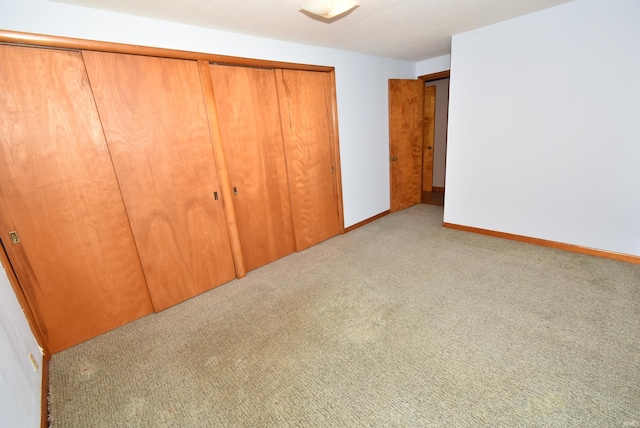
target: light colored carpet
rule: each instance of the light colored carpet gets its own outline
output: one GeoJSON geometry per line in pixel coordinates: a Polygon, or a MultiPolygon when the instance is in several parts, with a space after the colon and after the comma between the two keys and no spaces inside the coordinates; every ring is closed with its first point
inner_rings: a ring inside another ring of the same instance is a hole
{"type": "Polygon", "coordinates": [[[419,205],[386,217],[249,273],[245,279],[233,281],[163,312],[149,316],[53,356],[50,367],[50,415],[52,427],[562,427],[620,427],[640,425],[640,266],[442,228],[442,206],[419,205]]]}

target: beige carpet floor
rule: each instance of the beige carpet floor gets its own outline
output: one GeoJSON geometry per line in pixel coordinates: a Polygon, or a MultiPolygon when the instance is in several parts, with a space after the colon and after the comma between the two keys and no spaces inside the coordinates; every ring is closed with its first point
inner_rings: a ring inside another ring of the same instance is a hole
{"type": "Polygon", "coordinates": [[[50,367],[50,418],[52,427],[620,427],[640,425],[640,266],[442,228],[442,206],[420,205],[382,218],[361,228],[275,262],[163,312],[151,315],[53,356],[50,367]]]}

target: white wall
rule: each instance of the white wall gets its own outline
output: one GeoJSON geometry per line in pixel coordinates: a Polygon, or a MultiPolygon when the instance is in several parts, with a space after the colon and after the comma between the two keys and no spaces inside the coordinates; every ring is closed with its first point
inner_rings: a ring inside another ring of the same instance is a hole
{"type": "Polygon", "coordinates": [[[636,0],[577,0],[572,2],[453,37],[446,183],[445,222],[539,238],[603,250],[640,256],[640,3],[636,0]]]}
{"type": "Polygon", "coordinates": [[[389,209],[388,119],[387,82],[388,78],[415,78],[415,63],[359,54],[337,50],[271,40],[150,19],[107,12],[40,0],[0,0],[0,29],[11,30],[177,49],[254,58],[331,66],[335,67],[337,88],[345,226],[350,226],[389,209]]]}
{"type": "Polygon", "coordinates": [[[18,302],[4,270],[0,269],[0,427],[39,427],[41,411],[42,355],[18,302]],[[33,355],[37,362],[39,369],[37,374],[29,360],[29,352],[33,355]]]}
{"type": "Polygon", "coordinates": [[[451,54],[442,56],[426,60],[416,63],[416,77],[448,70],[450,70],[451,54]]]}

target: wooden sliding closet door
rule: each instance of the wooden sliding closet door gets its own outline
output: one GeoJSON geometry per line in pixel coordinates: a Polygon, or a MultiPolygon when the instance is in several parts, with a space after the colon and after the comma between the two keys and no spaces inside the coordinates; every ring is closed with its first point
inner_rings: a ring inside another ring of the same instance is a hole
{"type": "Polygon", "coordinates": [[[159,311],[235,278],[235,273],[220,192],[208,121],[197,63],[192,61],[85,51],[83,55],[133,231],[155,310],[159,311]]]}
{"type": "Polygon", "coordinates": [[[51,352],[57,352],[152,312],[151,302],[120,192],[80,54],[76,52],[48,49],[0,46],[0,236],[28,302],[42,326],[51,352]],[[15,230],[15,241],[9,236],[15,230]]]}
{"type": "Polygon", "coordinates": [[[276,72],[288,174],[297,250],[300,251],[340,233],[341,228],[338,183],[337,141],[334,132],[334,111],[332,77],[331,73],[290,70],[277,70],[276,72]]]}
{"type": "Polygon", "coordinates": [[[233,199],[244,261],[247,272],[260,267],[295,251],[295,246],[285,160],[274,70],[242,67],[211,65],[210,69],[215,95],[219,124],[231,186],[235,189],[233,199]]]}

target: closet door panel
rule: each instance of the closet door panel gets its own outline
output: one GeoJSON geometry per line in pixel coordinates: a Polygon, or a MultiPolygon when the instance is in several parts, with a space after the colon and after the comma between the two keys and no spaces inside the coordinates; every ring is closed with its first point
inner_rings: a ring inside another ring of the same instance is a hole
{"type": "Polygon", "coordinates": [[[84,51],[83,55],[130,220],[155,310],[159,311],[210,289],[235,277],[228,234],[221,200],[214,197],[214,191],[220,193],[207,116],[196,62],[152,57],[84,51]]]}
{"type": "Polygon", "coordinates": [[[151,302],[120,192],[80,54],[68,51],[21,47],[0,46],[0,224],[2,240],[28,301],[44,325],[50,350],[57,352],[152,312],[151,302]],[[8,234],[15,229],[21,242],[13,243],[8,234]]]}
{"type": "Polygon", "coordinates": [[[277,70],[277,79],[286,157],[297,250],[300,251],[338,234],[340,230],[339,210],[336,180],[337,163],[334,158],[333,151],[335,141],[331,77],[330,73],[289,70],[277,70]]]}
{"type": "Polygon", "coordinates": [[[252,270],[292,253],[295,247],[285,160],[274,70],[240,67],[210,65],[211,75],[214,88],[222,141],[231,184],[238,192],[232,197],[236,212],[244,262],[247,270],[252,270]]]}

